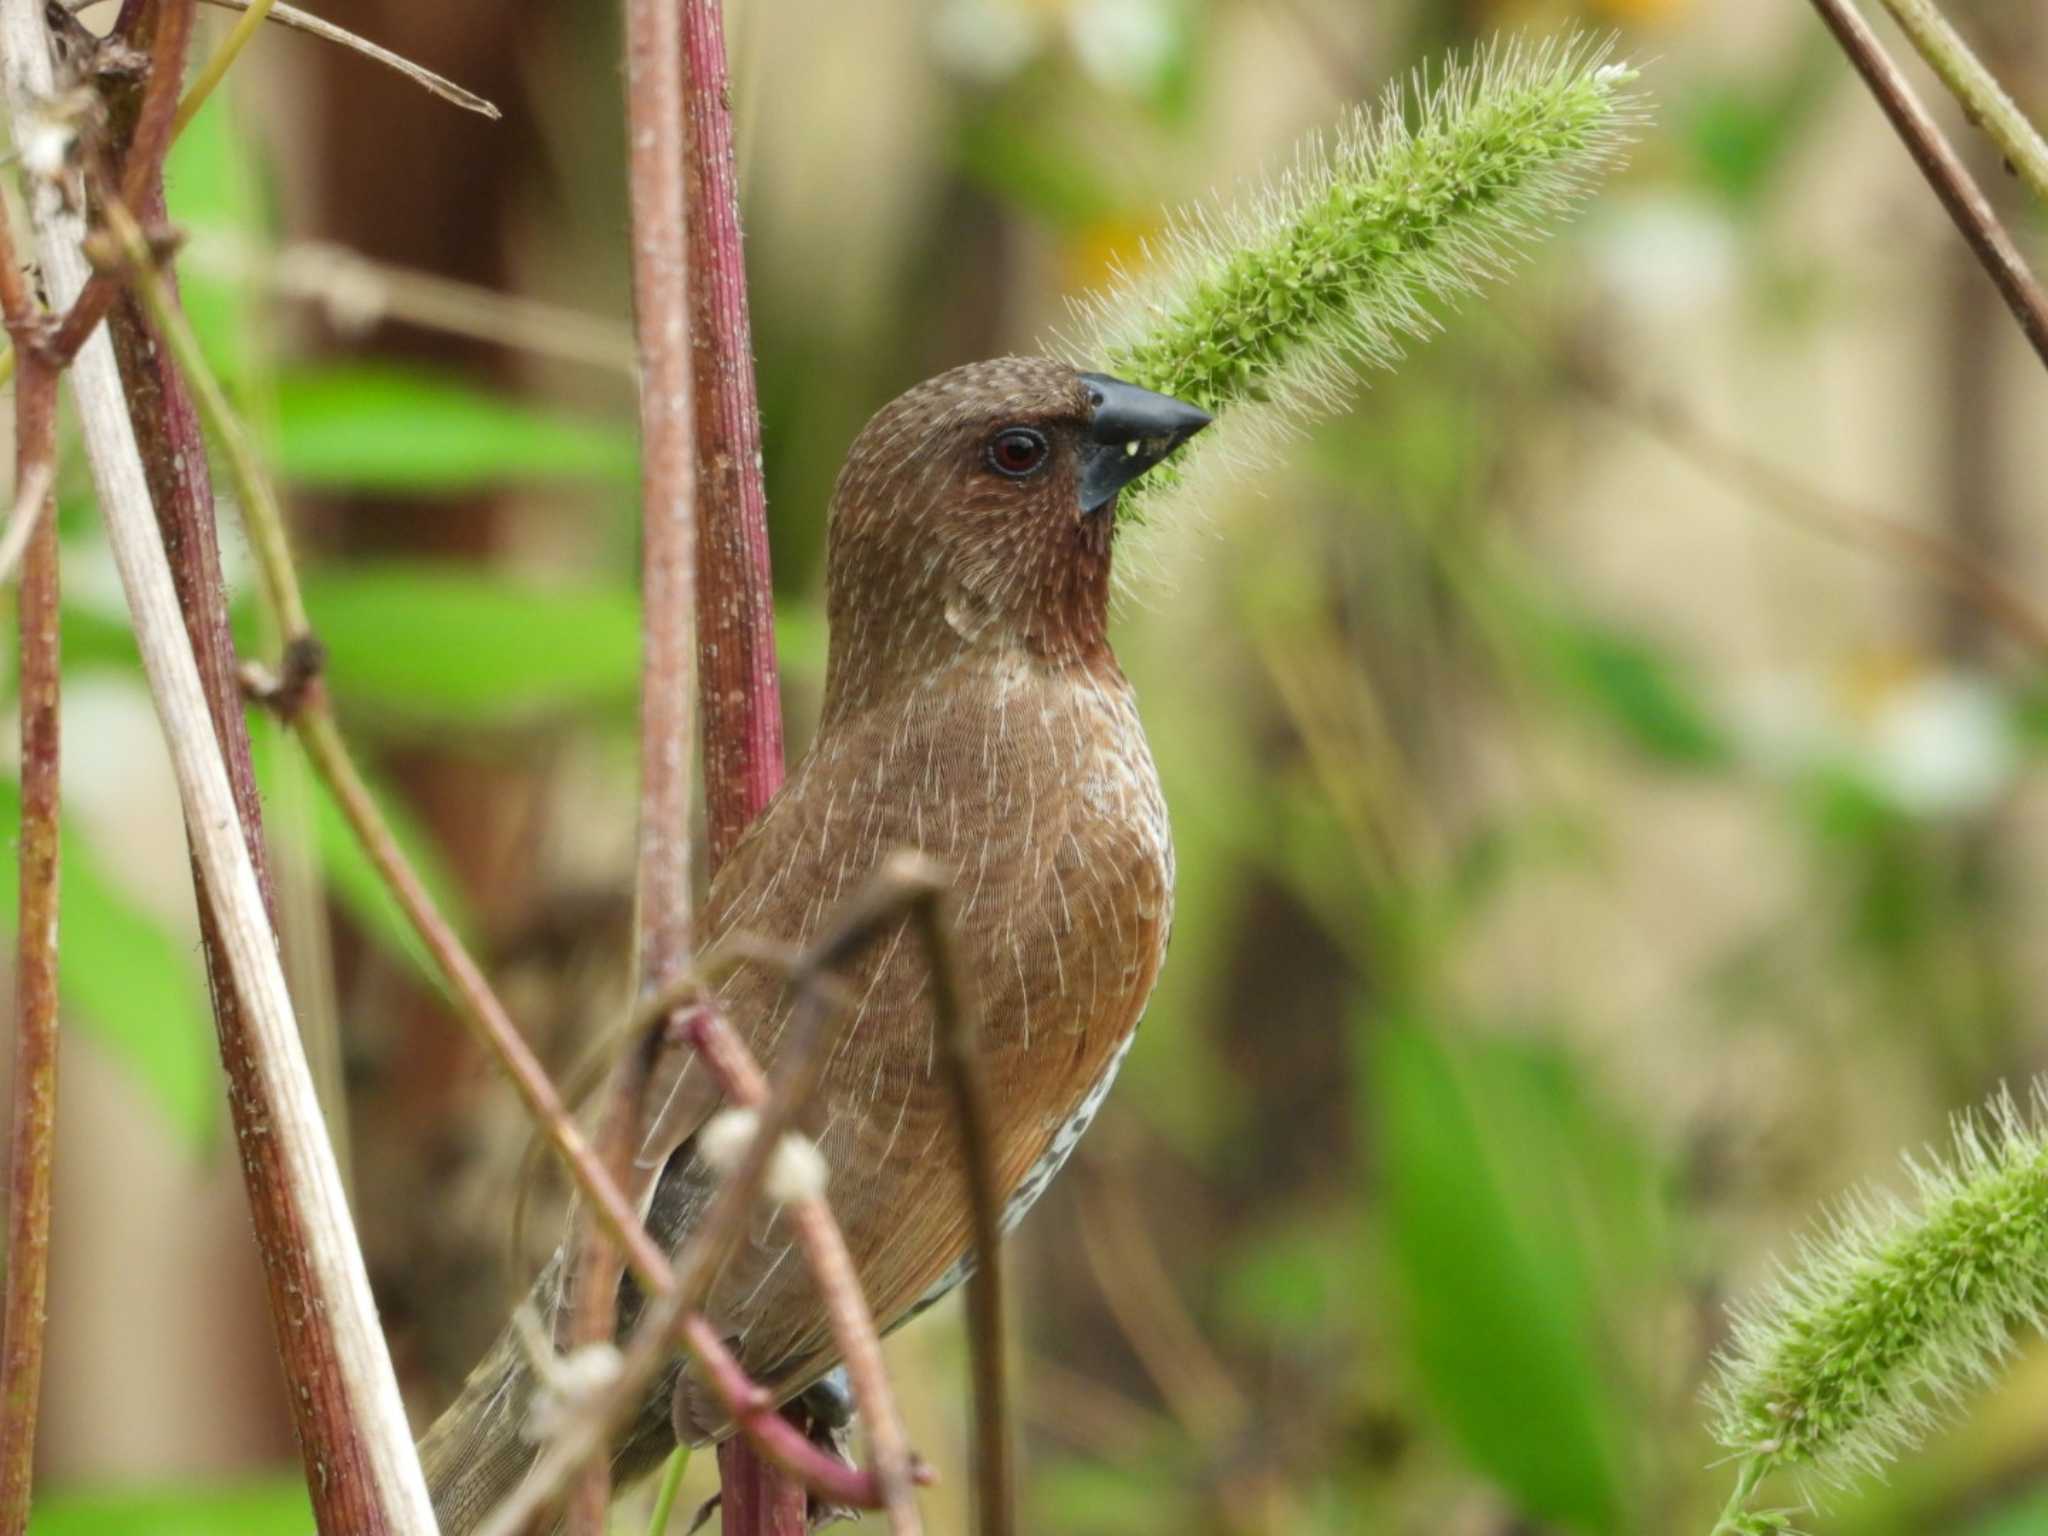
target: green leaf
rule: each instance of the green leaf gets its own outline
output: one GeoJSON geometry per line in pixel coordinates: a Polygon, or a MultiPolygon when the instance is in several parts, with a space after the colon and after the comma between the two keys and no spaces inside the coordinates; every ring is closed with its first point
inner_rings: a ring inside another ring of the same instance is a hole
{"type": "Polygon", "coordinates": [[[77,669],[106,669],[140,673],[140,659],[131,628],[126,623],[67,600],[60,609],[60,641],[63,666],[67,672],[77,669]]]}
{"type": "Polygon", "coordinates": [[[1704,710],[1667,659],[1650,646],[1631,636],[1594,624],[1566,620],[1557,622],[1548,634],[1558,681],[1647,758],[1675,769],[1705,770],[1722,766],[1730,760],[1733,752],[1725,735],[1704,710]]]}
{"type": "Polygon", "coordinates": [[[2012,1506],[1977,1523],[1963,1527],[1964,1536],[2048,1536],[2048,1493],[2037,1493],[2021,1498],[2012,1506]]]}
{"type": "Polygon", "coordinates": [[[1741,75],[1707,80],[1674,113],[1674,139],[1692,158],[1701,180],[1732,204],[1751,208],[1774,187],[1796,150],[1808,141],[1808,129],[1817,108],[1838,85],[1833,50],[1817,34],[1778,67],[1774,78],[1748,71],[1741,75]]]}
{"type": "Polygon", "coordinates": [[[387,368],[353,366],[283,373],[278,380],[277,462],[281,478],[297,487],[394,493],[453,494],[522,481],[632,483],[637,461],[633,433],[611,423],[581,421],[495,396],[451,378],[387,368]]]}
{"type": "MultiPolygon", "coordinates": [[[[210,1146],[218,1122],[220,1093],[211,1015],[193,948],[164,929],[155,916],[132,902],[108,877],[83,828],[68,817],[61,826],[60,995],[68,1013],[139,1079],[181,1138],[198,1154],[210,1146]]],[[[11,846],[18,833],[21,806],[18,782],[0,778],[0,823],[11,846]]],[[[0,880],[0,918],[12,932],[20,920],[17,863],[0,880]]]]}
{"type": "Polygon", "coordinates": [[[628,705],[635,696],[639,662],[638,603],[634,593],[622,587],[547,588],[447,562],[340,565],[317,573],[306,584],[306,602],[314,627],[328,651],[328,676],[338,697],[444,726],[505,726],[562,711],[628,705]]]}
{"type": "Polygon", "coordinates": [[[960,174],[1005,205],[1025,211],[1059,230],[1076,231],[1110,220],[1122,211],[1122,202],[1085,153],[1062,139],[1054,126],[1063,120],[1034,100],[1023,111],[1008,105],[970,114],[958,128],[952,152],[960,174]]]}
{"type": "Polygon", "coordinates": [[[1070,1458],[1058,1459],[1034,1471],[1031,1500],[1047,1528],[1069,1536],[1128,1536],[1134,1532],[1201,1529],[1194,1495],[1201,1476],[1200,1468],[1176,1464],[1176,1458],[1157,1454],[1136,1465],[1070,1458]]]}
{"type": "MultiPolygon", "coordinates": [[[[165,163],[165,190],[170,218],[200,241],[211,239],[237,246],[265,247],[270,243],[270,224],[260,192],[252,151],[259,138],[238,125],[230,92],[216,92],[176,140],[165,163]]],[[[200,341],[208,363],[231,389],[249,377],[260,355],[254,327],[257,295],[249,281],[217,273],[205,260],[194,257],[180,268],[180,302],[200,341]]]]}
{"type": "Polygon", "coordinates": [[[1626,1225],[1589,1219],[1588,1213],[1620,1210],[1626,1185],[1642,1186],[1642,1157],[1590,1113],[1567,1062],[1555,1053],[1496,1040],[1448,1045],[1414,1027],[1375,1021],[1369,1117],[1378,1130],[1387,1254],[1414,1367],[1440,1419],[1468,1457],[1533,1517],[1593,1533],[1632,1530],[1634,1501],[1622,1454],[1625,1395],[1605,1377],[1596,1321],[1603,1313],[1595,1276],[1613,1274],[1626,1225]]]}
{"type": "Polygon", "coordinates": [[[32,1536],[303,1536],[313,1528],[310,1502],[300,1481],[280,1479],[276,1481],[183,1489],[100,1491],[38,1497],[29,1529],[32,1536]]]}

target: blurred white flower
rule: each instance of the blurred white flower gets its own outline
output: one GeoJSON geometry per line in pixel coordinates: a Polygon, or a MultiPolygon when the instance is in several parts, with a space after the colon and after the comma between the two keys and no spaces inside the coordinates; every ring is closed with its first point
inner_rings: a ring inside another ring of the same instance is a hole
{"type": "Polygon", "coordinates": [[[943,65],[966,78],[992,84],[1006,79],[1027,65],[1042,49],[1046,35],[1041,9],[1015,0],[950,0],[939,9],[933,24],[933,45],[943,65]]]}
{"type": "Polygon", "coordinates": [[[973,81],[992,84],[1008,79],[1034,60],[1050,44],[1053,23],[1061,27],[1085,74],[1104,87],[1133,93],[1154,87],[1171,56],[1174,40],[1172,0],[947,0],[933,20],[933,44],[944,66],[973,81]]]}
{"type": "Polygon", "coordinates": [[[1844,672],[1838,675],[1782,674],[1755,684],[1737,710],[1741,738],[1751,759],[1764,772],[1787,779],[1821,771],[1846,773],[1904,814],[1935,818],[1982,808],[2002,794],[2019,772],[2022,759],[2007,700],[1987,678],[1965,671],[1891,667],[1844,672]]]}
{"type": "Polygon", "coordinates": [[[1992,801],[2011,781],[2019,766],[2019,754],[2006,703],[1984,679],[1957,673],[1927,674],[1893,693],[1872,723],[1867,766],[1872,780],[1897,806],[1913,814],[1940,815],[1978,808],[1992,801]]]}
{"type": "Polygon", "coordinates": [[[1153,89],[1170,58],[1174,41],[1173,17],[1167,0],[1081,0],[1065,8],[1068,37],[1083,68],[1098,84],[1128,93],[1153,89]]]}
{"type": "Polygon", "coordinates": [[[1725,214],[1701,197],[1655,192],[1616,202],[1598,221],[1588,242],[1597,288],[1618,308],[1649,316],[1683,314],[1724,297],[1734,289],[1740,261],[1735,232],[1725,214]]]}

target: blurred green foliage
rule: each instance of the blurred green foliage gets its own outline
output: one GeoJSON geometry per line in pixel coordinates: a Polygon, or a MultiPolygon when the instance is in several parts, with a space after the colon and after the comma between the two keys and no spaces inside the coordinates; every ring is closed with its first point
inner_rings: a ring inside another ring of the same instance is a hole
{"type": "Polygon", "coordinates": [[[30,1525],[31,1536],[300,1536],[311,1527],[311,1507],[303,1484],[294,1480],[248,1485],[211,1485],[189,1489],[63,1494],[38,1499],[30,1525]]]}

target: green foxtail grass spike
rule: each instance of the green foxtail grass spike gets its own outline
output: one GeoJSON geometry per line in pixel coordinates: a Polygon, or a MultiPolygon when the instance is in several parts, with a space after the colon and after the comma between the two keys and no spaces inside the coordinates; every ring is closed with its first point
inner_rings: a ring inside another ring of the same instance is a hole
{"type": "MultiPolygon", "coordinates": [[[[1211,435],[1256,450],[1258,436],[1328,413],[1344,401],[1361,369],[1394,363],[1406,338],[1427,335],[1437,323],[1429,302],[1465,293],[1508,271],[1516,254],[1569,212],[1618,155],[1643,113],[1632,67],[1612,59],[1612,43],[1577,37],[1534,44],[1496,41],[1432,79],[1424,72],[1389,88],[1378,108],[1355,110],[1329,144],[1313,139],[1298,151],[1294,167],[1237,208],[1186,211],[1147,255],[1141,271],[1076,304],[1074,332],[1058,348],[1077,363],[1183,399],[1212,413],[1226,430],[1205,435],[1191,453],[1206,456],[1211,435]]],[[[1168,464],[1126,495],[1120,516],[1135,517],[1180,472],[1168,464]]]]}
{"type": "Polygon", "coordinates": [[[2004,1092],[1980,1115],[1958,1119],[1948,1161],[1906,1161],[1918,1200],[1868,1194],[1850,1200],[1759,1296],[1737,1309],[1732,1341],[1710,1390],[1716,1437],[1738,1460],[1738,1488],[1716,1531],[1755,1530],[1742,1505],[1766,1475],[1787,1468],[1833,1484],[1876,1470],[1919,1440],[1970,1393],[1990,1384],[2020,1329],[2039,1325],[2048,1310],[2048,1103],[2038,1085],[2028,1115],[2004,1092]]]}

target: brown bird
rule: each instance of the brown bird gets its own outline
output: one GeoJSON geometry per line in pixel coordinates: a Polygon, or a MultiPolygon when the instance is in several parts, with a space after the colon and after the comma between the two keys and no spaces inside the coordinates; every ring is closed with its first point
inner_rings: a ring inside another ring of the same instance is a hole
{"type": "MultiPolygon", "coordinates": [[[[708,944],[738,933],[804,946],[893,851],[919,849],[951,873],[956,947],[979,1000],[993,1152],[1008,1228],[1033,1204],[1088,1127],[1127,1049],[1163,960],[1172,914],[1173,858],[1164,803],[1132,694],[1107,641],[1116,494],[1210,421],[1186,403],[1042,358],[1006,358],[961,367],[915,387],[876,414],[853,445],[834,491],[828,534],[829,659],[822,716],[813,743],[713,881],[700,920],[708,944]]],[[[906,1321],[972,1271],[971,1224],[958,1135],[937,1065],[925,957],[901,928],[874,945],[846,977],[852,1003],[820,1083],[812,1132],[831,1172],[830,1197],[879,1327],[906,1321]]],[[[835,1350],[814,1284],[782,1221],[761,1220],[720,1275],[707,1309],[753,1377],[787,1400],[835,1365],[835,1350]]],[[[508,1336],[486,1358],[422,1444],[441,1529],[457,1536],[509,1491],[535,1454],[526,1425],[535,1387],[521,1347],[508,1336]]],[[[717,1183],[691,1140],[721,1101],[702,1068],[685,1067],[664,1122],[673,1128],[647,1215],[651,1232],[671,1251],[687,1238],[717,1183]]],[[[720,989],[726,1017],[768,1064],[790,1013],[779,976],[750,967],[720,989]]],[[[672,1445],[673,1376],[652,1395],[615,1454],[621,1480],[649,1469],[672,1445]]],[[[678,1417],[695,1441],[720,1439],[730,1428],[708,1395],[685,1385],[678,1417]]],[[[536,1288],[545,1316],[558,1300],[560,1257],[536,1288]]],[[[638,1310],[629,1282],[621,1316],[638,1310]]]]}

